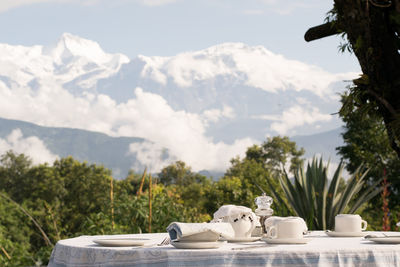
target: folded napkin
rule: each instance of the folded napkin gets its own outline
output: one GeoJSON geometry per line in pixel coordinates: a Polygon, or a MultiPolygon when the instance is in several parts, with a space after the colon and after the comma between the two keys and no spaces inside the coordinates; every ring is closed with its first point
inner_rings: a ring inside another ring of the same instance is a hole
{"type": "Polygon", "coordinates": [[[207,236],[207,233],[215,233],[217,237],[221,236],[227,239],[230,239],[234,237],[234,231],[230,223],[191,223],[173,222],[167,227],[167,231],[171,239],[171,240],[180,239],[190,236],[195,235],[199,236],[199,234],[206,233],[202,236],[207,236]]]}
{"type": "Polygon", "coordinates": [[[214,213],[214,217],[213,221],[219,221],[221,218],[229,216],[235,216],[245,214],[254,214],[250,208],[244,206],[228,205],[223,205],[214,213]]]}

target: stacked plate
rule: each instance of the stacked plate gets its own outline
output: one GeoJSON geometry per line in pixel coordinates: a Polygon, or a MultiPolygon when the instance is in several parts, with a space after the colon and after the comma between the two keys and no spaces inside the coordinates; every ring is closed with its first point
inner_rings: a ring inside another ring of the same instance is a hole
{"type": "Polygon", "coordinates": [[[395,236],[383,236],[369,235],[364,237],[366,240],[376,242],[374,243],[387,244],[400,244],[400,237],[399,235],[395,236]]]}
{"type": "Polygon", "coordinates": [[[369,234],[367,233],[362,231],[356,232],[347,232],[329,231],[330,230],[326,231],[326,234],[331,237],[363,237],[369,234]]]}
{"type": "Polygon", "coordinates": [[[150,239],[138,238],[101,238],[93,240],[93,242],[99,245],[109,247],[113,247],[132,246],[143,246],[150,241],[150,239]]]}
{"type": "Polygon", "coordinates": [[[199,233],[182,237],[178,239],[172,240],[171,243],[175,248],[182,249],[213,249],[221,247],[227,241],[218,241],[219,237],[219,234],[212,231],[207,231],[199,233]]]}

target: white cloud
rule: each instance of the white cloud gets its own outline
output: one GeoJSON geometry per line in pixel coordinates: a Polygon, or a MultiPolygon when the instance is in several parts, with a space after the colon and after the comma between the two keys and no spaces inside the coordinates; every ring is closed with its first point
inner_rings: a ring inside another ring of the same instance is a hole
{"type": "Polygon", "coordinates": [[[274,121],[271,125],[271,129],[281,135],[287,135],[289,131],[293,129],[307,124],[311,125],[317,122],[325,121],[330,121],[333,117],[330,115],[321,113],[318,108],[306,108],[298,105],[292,107],[287,110],[283,111],[281,115],[264,115],[255,117],[255,118],[267,120],[274,121]]]}
{"type": "MultiPolygon", "coordinates": [[[[0,117],[26,120],[28,117],[30,121],[41,125],[76,128],[102,132],[114,136],[129,136],[142,137],[158,145],[151,146],[131,147],[132,153],[138,152],[139,158],[144,164],[148,164],[149,155],[154,155],[163,148],[167,148],[172,159],[178,159],[183,160],[191,166],[194,171],[204,169],[222,171],[228,167],[230,159],[238,155],[243,155],[245,149],[256,142],[249,138],[241,139],[230,145],[221,142],[215,143],[212,139],[205,136],[208,118],[200,114],[189,113],[181,110],[173,110],[162,96],[151,93],[145,92],[140,88],[135,89],[135,97],[125,102],[118,104],[108,96],[104,95],[85,94],[81,96],[74,96],[55,83],[44,83],[35,93],[27,88],[19,88],[13,91],[0,82],[0,117]]],[[[219,116],[231,117],[233,112],[228,106],[217,112],[219,116]]],[[[165,162],[161,162],[154,165],[155,169],[160,167],[165,162]]]]}
{"type": "MultiPolygon", "coordinates": [[[[135,90],[136,98],[130,100],[125,104],[123,109],[130,110],[130,123],[126,123],[118,129],[118,134],[132,136],[136,136],[146,138],[156,144],[131,145],[130,149],[131,153],[136,153],[142,164],[149,165],[154,164],[153,168],[158,170],[163,166],[177,159],[183,160],[196,171],[204,169],[222,171],[228,167],[230,159],[238,155],[243,155],[247,147],[254,144],[255,140],[248,138],[237,140],[234,144],[230,145],[220,142],[215,144],[211,139],[206,137],[205,133],[207,120],[202,116],[182,111],[174,111],[161,96],[144,92],[139,88],[135,90]],[[167,148],[171,158],[160,160],[162,148],[167,148]]],[[[220,114],[230,115],[229,108],[225,108],[220,114]]]]}
{"type": "Polygon", "coordinates": [[[222,110],[218,109],[214,109],[206,110],[203,112],[203,116],[207,122],[211,122],[215,123],[219,121],[222,118],[227,118],[231,119],[235,117],[235,112],[232,107],[225,105],[224,105],[222,110]]]}
{"type": "Polygon", "coordinates": [[[134,154],[137,160],[132,167],[134,169],[138,169],[143,165],[147,167],[148,171],[152,173],[160,171],[164,167],[178,160],[172,156],[168,155],[166,149],[157,144],[146,141],[142,143],[134,143],[130,144],[128,154],[134,154]]]}
{"type": "Polygon", "coordinates": [[[332,74],[316,66],[306,64],[302,62],[288,59],[281,55],[273,53],[262,46],[255,46],[251,47],[241,43],[224,43],[199,51],[182,53],[172,57],[149,57],[141,56],[140,58],[146,63],[141,74],[143,77],[150,78],[164,86],[169,77],[180,87],[191,87],[195,81],[205,81],[214,79],[219,76],[223,77],[228,76],[231,80],[264,90],[268,92],[276,93],[283,90],[309,91],[325,99],[330,99],[337,98],[332,88],[332,84],[339,81],[349,79],[358,75],[355,73],[344,73],[332,74]],[[317,79],[310,77],[318,77],[317,79]]]}
{"type": "MultiPolygon", "coordinates": [[[[196,171],[202,169],[222,171],[228,167],[231,158],[244,153],[247,148],[258,141],[247,138],[237,140],[232,144],[217,142],[205,135],[209,125],[223,119],[234,119],[236,115],[232,107],[226,105],[219,109],[210,109],[198,114],[173,109],[164,98],[159,95],[145,91],[140,88],[134,90],[134,97],[123,102],[118,103],[110,97],[85,87],[79,88],[83,92],[75,95],[62,87],[72,79],[84,81],[89,78],[74,70],[72,75],[61,65],[62,74],[55,70],[51,56],[42,57],[41,47],[25,48],[6,50],[8,58],[0,63],[0,74],[5,77],[10,77],[10,81],[0,80],[0,116],[5,118],[25,120],[45,126],[77,128],[101,132],[114,136],[127,136],[142,137],[149,141],[141,146],[131,146],[131,153],[137,153],[139,160],[146,165],[150,165],[150,158],[158,155],[166,147],[171,158],[152,164],[154,169],[160,168],[164,163],[174,159],[183,160],[196,171]],[[14,51],[21,51],[13,62],[14,51]],[[34,82],[34,89],[29,87],[34,82]]],[[[226,76],[230,82],[252,86],[271,92],[282,90],[307,90],[325,97],[332,95],[329,86],[331,82],[338,80],[338,76],[325,72],[318,68],[299,62],[286,59],[282,56],[276,55],[262,47],[250,47],[243,44],[228,43],[193,53],[183,53],[173,58],[142,57],[146,64],[141,75],[165,84],[170,80],[187,89],[197,80],[215,79],[216,75],[226,76]]],[[[295,106],[278,115],[263,117],[273,121],[271,129],[282,134],[302,125],[330,120],[329,115],[323,114],[316,108],[308,107],[306,99],[297,99],[305,107],[295,106]]],[[[98,76],[92,80],[97,81],[98,76]]]]}
{"type": "Polygon", "coordinates": [[[31,136],[24,138],[22,133],[20,129],[15,129],[4,139],[0,139],[0,153],[1,155],[10,150],[14,151],[16,153],[20,154],[24,154],[32,159],[33,164],[38,164],[47,162],[51,164],[59,157],[49,151],[43,142],[39,138],[35,136],[31,136]]]}

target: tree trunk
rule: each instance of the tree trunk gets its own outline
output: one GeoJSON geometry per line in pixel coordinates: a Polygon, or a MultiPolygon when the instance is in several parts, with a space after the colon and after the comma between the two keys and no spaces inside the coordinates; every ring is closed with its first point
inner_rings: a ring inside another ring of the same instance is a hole
{"type": "Polygon", "coordinates": [[[386,127],[392,147],[400,158],[400,65],[399,42],[399,24],[396,24],[393,19],[394,14],[400,21],[400,0],[334,0],[337,13],[337,22],[341,30],[347,33],[347,37],[360,64],[363,74],[368,77],[368,83],[365,88],[366,101],[376,103],[377,110],[382,117],[386,127]]]}

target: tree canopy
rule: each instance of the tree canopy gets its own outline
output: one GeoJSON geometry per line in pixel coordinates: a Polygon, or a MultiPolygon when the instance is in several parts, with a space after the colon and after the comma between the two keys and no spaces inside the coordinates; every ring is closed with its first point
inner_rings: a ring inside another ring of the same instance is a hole
{"type": "Polygon", "coordinates": [[[348,42],[341,48],[354,52],[360,64],[362,71],[361,77],[354,79],[353,84],[350,88],[347,100],[342,106],[341,113],[345,114],[360,109],[365,114],[376,113],[383,120],[389,140],[390,145],[400,158],[400,37],[400,0],[334,0],[334,7],[329,13],[326,23],[309,29],[305,35],[305,40],[310,41],[339,33],[346,37],[348,42]]]}

